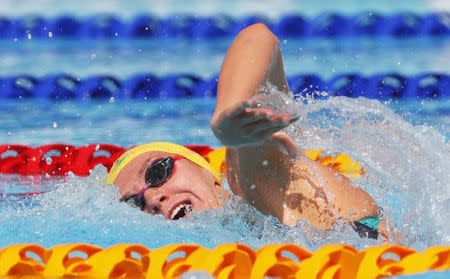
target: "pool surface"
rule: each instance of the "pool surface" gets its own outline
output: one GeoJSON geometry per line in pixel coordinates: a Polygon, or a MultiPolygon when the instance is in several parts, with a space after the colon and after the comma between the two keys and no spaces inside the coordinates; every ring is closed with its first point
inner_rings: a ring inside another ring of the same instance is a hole
{"type": "MultiPolygon", "coordinates": [[[[326,100],[294,104],[294,108],[303,118],[288,130],[303,148],[320,148],[348,153],[368,170],[366,178],[354,182],[373,195],[404,236],[400,243],[419,249],[432,245],[450,243],[450,235],[446,215],[450,177],[446,169],[449,163],[449,102],[403,103],[392,103],[388,106],[378,101],[361,98],[334,97],[326,100]],[[395,113],[390,106],[400,114],[395,113]]],[[[106,170],[100,165],[89,178],[70,177],[66,178],[38,178],[3,175],[0,192],[9,193],[55,190],[41,196],[30,198],[7,197],[1,204],[0,219],[4,228],[0,246],[15,242],[35,242],[48,246],[63,242],[86,242],[107,245],[123,242],[139,242],[151,247],[158,247],[167,243],[194,242],[211,248],[222,242],[244,242],[256,247],[273,242],[294,242],[313,249],[330,242],[345,242],[361,248],[379,242],[372,240],[362,240],[349,227],[342,225],[327,233],[304,233],[305,224],[290,228],[269,217],[262,215],[238,199],[230,201],[225,208],[191,216],[190,220],[168,221],[159,216],[149,216],[118,202],[116,188],[104,186],[106,170]]],[[[77,102],[54,103],[26,101],[7,101],[1,104],[1,110],[17,117],[1,117],[0,142],[39,145],[60,142],[77,145],[88,143],[113,143],[127,147],[140,143],[165,140],[185,144],[206,144],[216,147],[220,146],[209,128],[209,120],[213,111],[214,99],[170,100],[142,102],[129,101],[77,102]]]]}
{"type": "MultiPolygon", "coordinates": [[[[302,100],[281,107],[301,116],[300,120],[287,129],[301,148],[316,148],[348,153],[368,171],[365,177],[353,182],[371,194],[400,233],[399,243],[420,250],[433,245],[450,245],[450,229],[448,222],[450,195],[450,99],[406,101],[398,100],[379,101],[362,98],[331,97],[302,100]]],[[[228,242],[240,242],[258,248],[270,243],[293,242],[313,251],[326,243],[347,243],[359,249],[382,243],[376,240],[361,239],[350,226],[338,223],[330,232],[320,232],[301,221],[294,227],[285,226],[272,217],[263,215],[237,197],[227,201],[224,208],[190,215],[185,219],[170,222],[162,217],[145,214],[118,201],[117,188],[105,185],[106,169],[99,165],[88,178],[72,176],[64,177],[0,175],[0,193],[7,194],[0,199],[0,248],[15,243],[35,243],[48,247],[63,243],[84,242],[106,247],[118,243],[140,243],[154,249],[172,243],[196,243],[209,248],[228,242]],[[31,197],[20,197],[13,194],[42,191],[47,193],[31,197]]],[[[168,99],[162,100],[135,101],[129,100],[57,101],[25,99],[0,101],[0,144],[23,144],[33,146],[55,143],[79,145],[95,143],[110,143],[127,147],[152,141],[171,141],[182,144],[204,144],[216,147],[221,146],[210,130],[209,121],[214,109],[215,99],[168,99]]],[[[136,73],[149,72],[162,76],[174,73],[192,73],[206,78],[217,74],[231,38],[200,41],[179,38],[139,40],[42,40],[25,38],[18,40],[5,40],[0,42],[0,77],[24,74],[40,77],[50,74],[68,73],[82,78],[99,74],[108,74],[124,79],[136,73]]],[[[367,75],[392,72],[408,75],[430,72],[450,73],[450,40],[446,38],[415,38],[401,39],[364,37],[332,39],[280,39],[287,74],[312,73],[328,78],[340,73],[356,72],[367,75]]],[[[433,11],[450,11],[449,1],[380,1],[369,3],[352,0],[342,4],[335,1],[305,1],[283,0],[274,7],[272,1],[233,1],[227,4],[217,1],[192,1],[188,2],[162,1],[137,1],[131,4],[120,1],[97,1],[93,4],[69,1],[21,1],[5,0],[0,5],[0,14],[12,17],[36,14],[50,17],[65,14],[82,16],[108,12],[127,19],[142,12],[163,16],[179,13],[216,15],[218,10],[237,16],[262,13],[273,19],[288,13],[300,13],[311,16],[327,11],[349,14],[370,10],[387,14],[402,11],[421,13],[433,11]]],[[[449,278],[450,272],[408,276],[401,278],[449,278]]],[[[275,92],[268,92],[268,102],[280,102],[275,92]]]]}

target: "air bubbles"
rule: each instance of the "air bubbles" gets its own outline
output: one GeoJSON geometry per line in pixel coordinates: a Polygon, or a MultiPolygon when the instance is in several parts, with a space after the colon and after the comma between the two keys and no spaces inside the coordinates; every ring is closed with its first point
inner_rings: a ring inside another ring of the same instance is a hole
{"type": "Polygon", "coordinates": [[[57,121],[53,122],[53,128],[57,128],[58,126],[57,122],[55,122],[57,121]]]}
{"type": "Polygon", "coordinates": [[[49,165],[52,163],[52,158],[50,157],[46,157],[45,160],[46,164],[49,165]]]}
{"type": "Polygon", "coordinates": [[[48,32],[48,36],[49,38],[53,38],[53,32],[49,31],[51,32],[48,32]]]}
{"type": "Polygon", "coordinates": [[[262,162],[262,166],[267,167],[269,164],[268,160],[263,160],[262,162]]]}
{"type": "Polygon", "coordinates": [[[114,103],[115,102],[115,98],[114,97],[110,97],[109,102],[110,103],[114,103]]]}

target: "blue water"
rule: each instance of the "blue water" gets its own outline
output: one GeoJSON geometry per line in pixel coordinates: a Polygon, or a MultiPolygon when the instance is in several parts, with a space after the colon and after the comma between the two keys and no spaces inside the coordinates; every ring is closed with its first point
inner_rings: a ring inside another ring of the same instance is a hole
{"type": "MultiPolygon", "coordinates": [[[[231,38],[200,41],[177,39],[122,40],[114,41],[41,40],[27,39],[2,41],[0,45],[0,76],[26,73],[37,76],[65,72],[82,78],[94,74],[112,74],[122,79],[139,72],[149,72],[164,76],[170,73],[194,73],[203,77],[208,77],[218,73],[225,53],[231,42],[231,38]]],[[[332,40],[315,38],[316,39],[281,39],[280,44],[282,49],[286,73],[290,75],[302,73],[318,73],[324,78],[329,78],[339,73],[355,72],[368,75],[376,73],[396,72],[407,75],[412,75],[425,72],[435,72],[450,73],[448,62],[450,58],[450,40],[443,38],[418,38],[394,40],[383,38],[344,38],[332,40]]]]}
{"type": "MultiPolygon", "coordinates": [[[[450,192],[448,188],[450,177],[448,171],[450,148],[449,102],[397,103],[382,103],[374,100],[339,97],[323,101],[293,104],[302,118],[298,124],[286,131],[296,136],[299,146],[306,148],[317,147],[347,152],[364,165],[368,174],[365,179],[354,181],[373,196],[402,235],[401,243],[420,250],[432,245],[450,244],[450,232],[447,215],[450,192]]],[[[15,243],[36,243],[49,247],[60,243],[77,242],[93,243],[105,247],[118,243],[141,243],[153,249],[171,243],[197,243],[211,248],[225,242],[244,242],[256,248],[272,243],[293,242],[313,250],[327,243],[348,243],[360,249],[380,242],[374,240],[360,239],[352,229],[342,224],[327,233],[315,231],[303,222],[292,228],[281,224],[277,220],[261,214],[241,200],[232,198],[222,209],[190,215],[189,220],[169,221],[159,216],[148,215],[119,202],[116,188],[105,185],[106,170],[100,166],[87,179],[70,176],[65,178],[0,176],[0,193],[16,193],[50,191],[46,194],[31,198],[7,197],[0,202],[0,224],[1,230],[0,247],[15,243]]],[[[213,110],[214,100],[172,100],[145,102],[121,101],[49,103],[24,100],[1,102],[0,107],[0,142],[36,145],[59,142],[81,145],[86,143],[107,142],[128,146],[155,140],[169,140],[184,144],[199,143],[220,146],[207,126],[213,110]]],[[[429,278],[445,278],[446,273],[439,273],[429,278]]]]}
{"type": "MultiPolygon", "coordinates": [[[[209,121],[214,109],[215,99],[197,99],[185,100],[167,99],[165,100],[152,100],[147,102],[127,100],[115,100],[91,102],[66,102],[58,103],[30,100],[3,100],[0,104],[0,143],[4,144],[9,143],[26,144],[34,146],[57,142],[79,145],[90,143],[104,142],[127,146],[153,141],[167,140],[185,144],[207,144],[216,147],[220,145],[209,129],[209,121]]],[[[450,100],[412,102],[390,101],[385,102],[386,107],[390,107],[407,121],[415,125],[426,125],[441,133],[448,141],[450,137],[450,100]]]]}
{"type": "MultiPolygon", "coordinates": [[[[342,97],[297,104],[293,107],[302,117],[296,125],[288,129],[302,148],[321,148],[348,153],[366,168],[368,176],[354,182],[369,192],[384,209],[387,216],[403,236],[399,243],[421,250],[431,245],[450,245],[450,229],[448,225],[450,171],[450,100],[421,101],[417,102],[388,101],[384,103],[363,98],[351,99],[342,97]]],[[[106,170],[99,166],[88,179],[71,176],[65,178],[0,176],[0,193],[15,193],[45,191],[49,193],[32,198],[9,197],[0,201],[0,247],[15,243],[33,242],[47,247],[66,242],[88,242],[106,247],[115,243],[136,242],[155,248],[171,243],[197,243],[211,248],[225,242],[244,242],[255,248],[278,242],[294,242],[312,250],[331,242],[347,243],[361,249],[380,242],[359,238],[351,228],[341,224],[329,232],[318,232],[301,223],[291,228],[259,213],[239,199],[232,199],[222,209],[191,215],[188,220],[168,221],[159,216],[146,215],[117,201],[117,189],[104,185],[106,170]]],[[[116,100],[96,102],[38,102],[31,100],[3,100],[0,104],[0,143],[20,143],[34,146],[59,142],[77,145],[106,142],[126,146],[158,140],[172,141],[183,144],[206,144],[216,147],[221,146],[209,129],[209,121],[214,108],[214,99],[172,100],[141,102],[116,100]]],[[[25,73],[37,76],[65,72],[82,77],[97,74],[112,74],[122,79],[138,72],[150,72],[162,75],[178,72],[187,72],[206,77],[217,74],[230,39],[201,42],[177,39],[173,40],[87,41],[40,40],[32,39],[3,41],[0,45],[0,76],[25,73]]],[[[366,73],[393,72],[410,75],[428,71],[450,73],[450,41],[444,38],[384,39],[346,39],[280,40],[287,74],[316,73],[325,78],[344,72],[366,73]]],[[[273,18],[291,12],[313,15],[326,11],[352,13],[368,10],[389,13],[403,11],[421,12],[435,11],[450,11],[450,3],[444,0],[374,1],[307,1],[283,0],[274,5],[272,1],[234,1],[225,4],[220,1],[164,1],[97,1],[93,4],[71,1],[23,1],[5,0],[0,3],[0,15],[21,17],[26,14],[54,16],[64,13],[82,16],[98,13],[111,13],[127,18],[142,12],[164,16],[175,12],[214,16],[219,9],[224,13],[238,16],[251,13],[261,13],[273,18]]],[[[448,278],[448,273],[427,273],[425,278],[448,278]]]]}
{"type": "MultiPolygon", "coordinates": [[[[362,98],[354,99],[340,97],[327,100],[293,104],[302,118],[296,125],[288,129],[302,148],[321,148],[349,153],[367,169],[367,178],[355,182],[373,195],[404,236],[400,243],[420,249],[435,244],[450,244],[450,234],[447,221],[450,176],[448,172],[450,145],[449,102],[387,103],[362,98]]],[[[16,242],[35,242],[48,246],[63,242],[89,242],[106,246],[120,242],[140,242],[152,247],[175,242],[195,242],[211,248],[219,243],[239,241],[258,247],[271,242],[292,241],[312,249],[330,242],[346,242],[361,248],[378,242],[371,240],[362,240],[347,226],[338,226],[330,233],[304,234],[305,223],[292,228],[279,224],[276,220],[260,214],[238,199],[229,202],[224,209],[193,215],[190,219],[176,222],[163,220],[162,217],[146,215],[118,202],[116,188],[104,186],[106,170],[99,166],[89,178],[19,178],[10,175],[1,177],[0,191],[6,193],[55,190],[35,198],[8,198],[0,204],[0,218],[2,229],[1,246],[16,242]]],[[[197,143],[220,146],[209,129],[209,120],[213,112],[214,100],[172,100],[145,102],[124,101],[84,102],[68,102],[58,103],[25,101],[7,101],[0,104],[0,142],[36,145],[61,142],[77,145],[105,142],[128,146],[151,141],[167,140],[184,144],[197,143]]]]}

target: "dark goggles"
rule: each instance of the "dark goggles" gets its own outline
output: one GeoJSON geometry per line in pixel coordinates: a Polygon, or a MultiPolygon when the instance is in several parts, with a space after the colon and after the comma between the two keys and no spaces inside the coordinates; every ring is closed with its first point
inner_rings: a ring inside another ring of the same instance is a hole
{"type": "Polygon", "coordinates": [[[133,205],[143,210],[145,206],[145,200],[144,195],[145,191],[151,188],[156,188],[162,186],[171,177],[174,172],[175,168],[175,161],[181,159],[181,156],[168,156],[170,157],[162,158],[158,159],[151,164],[147,169],[145,173],[145,184],[137,195],[133,195],[129,197],[124,200],[125,202],[133,205]]]}

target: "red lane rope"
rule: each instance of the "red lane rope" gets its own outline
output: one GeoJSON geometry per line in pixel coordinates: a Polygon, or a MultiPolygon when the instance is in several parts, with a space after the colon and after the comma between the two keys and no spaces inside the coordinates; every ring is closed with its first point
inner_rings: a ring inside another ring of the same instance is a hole
{"type": "MultiPolygon", "coordinates": [[[[106,167],[108,171],[116,160],[128,149],[121,146],[110,144],[101,143],[99,144],[92,144],[81,146],[77,146],[66,144],[51,144],[34,147],[24,145],[14,144],[0,145],[0,174],[38,175],[47,174],[53,176],[59,176],[66,175],[70,172],[78,176],[89,176],[91,170],[96,166],[100,164],[106,167]]],[[[213,149],[208,146],[204,145],[187,145],[185,146],[201,155],[205,155],[213,149]]]]}

